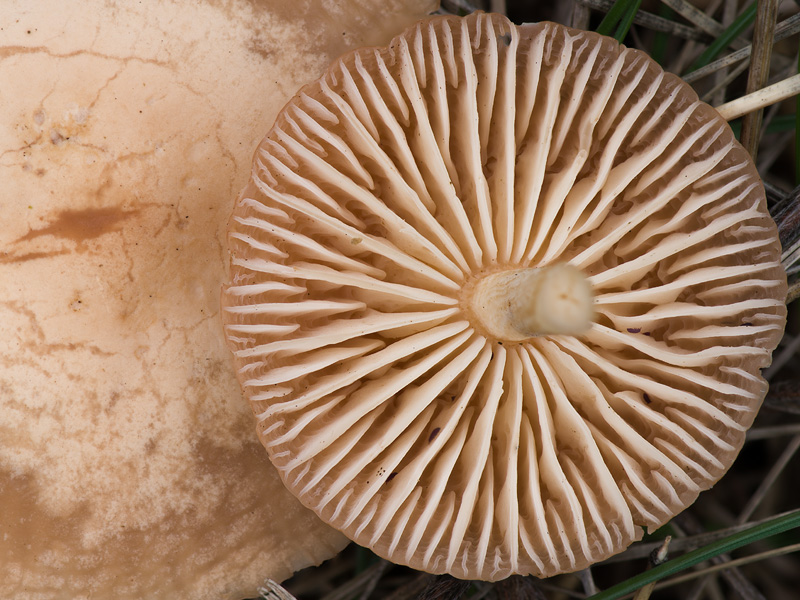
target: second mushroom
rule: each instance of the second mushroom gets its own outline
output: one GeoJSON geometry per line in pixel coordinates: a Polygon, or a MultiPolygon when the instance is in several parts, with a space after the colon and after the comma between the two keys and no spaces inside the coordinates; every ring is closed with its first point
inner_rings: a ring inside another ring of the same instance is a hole
{"type": "Polygon", "coordinates": [[[690,504],[730,467],[767,389],[759,371],[767,365],[784,327],[786,285],[776,233],[757,172],[725,122],[676,77],[664,73],[648,56],[600,36],[547,23],[517,27],[498,15],[427,19],[397,38],[387,48],[358,50],[335,63],[321,80],[305,88],[287,105],[256,153],[253,177],[238,201],[231,224],[232,280],[224,292],[226,328],[242,386],[258,417],[258,432],[287,487],[322,519],[386,558],[428,571],[495,581],[516,573],[543,576],[576,570],[613,555],[690,504]]]}

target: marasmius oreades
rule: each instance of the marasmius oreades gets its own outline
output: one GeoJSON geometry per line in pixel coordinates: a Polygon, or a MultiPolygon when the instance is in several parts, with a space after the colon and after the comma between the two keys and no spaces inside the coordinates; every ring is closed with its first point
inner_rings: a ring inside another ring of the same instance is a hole
{"type": "Polygon", "coordinates": [[[778,239],[755,167],[722,118],[677,77],[666,73],[646,55],[602,36],[547,23],[516,26],[497,15],[475,14],[465,17],[437,17],[416,24],[385,47],[360,49],[335,62],[320,80],[303,88],[285,107],[255,154],[252,178],[238,200],[230,225],[232,277],[224,292],[224,321],[244,391],[257,416],[259,434],[288,489],[325,521],[385,558],[430,572],[494,581],[515,574],[549,575],[574,571],[617,553],[688,506],[723,475],[736,456],[768,387],[759,372],[767,366],[784,328],[786,284],[778,239]]]}

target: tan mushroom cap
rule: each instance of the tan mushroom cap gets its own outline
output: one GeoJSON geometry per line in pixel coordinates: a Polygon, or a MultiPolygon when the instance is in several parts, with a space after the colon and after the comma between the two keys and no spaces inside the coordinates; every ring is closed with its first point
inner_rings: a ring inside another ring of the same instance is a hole
{"type": "Polygon", "coordinates": [[[231,224],[232,282],[224,292],[224,321],[243,387],[259,418],[259,434],[288,488],[327,522],[388,559],[427,571],[495,581],[515,573],[544,576],[573,571],[613,555],[687,506],[725,472],[736,456],[767,388],[759,370],[768,365],[784,326],[786,285],[776,233],[756,170],[724,121],[679,79],[664,72],[643,53],[620,46],[614,40],[548,23],[515,27],[502,16],[477,15],[427,19],[393,40],[388,48],[359,50],[332,65],[324,77],[291,99],[256,154],[254,176],[238,201],[231,224]]]}
{"type": "Polygon", "coordinates": [[[254,597],[265,578],[284,579],[297,569],[329,558],[348,542],[288,493],[254,433],[252,413],[242,397],[219,321],[219,286],[227,267],[226,228],[234,197],[249,177],[253,148],[294,89],[318,76],[335,57],[357,45],[383,43],[432,9],[429,0],[292,1],[275,0],[106,2],[102,0],[3,0],[0,4],[0,392],[0,596],[5,600],[186,600],[222,600],[254,597]]]}

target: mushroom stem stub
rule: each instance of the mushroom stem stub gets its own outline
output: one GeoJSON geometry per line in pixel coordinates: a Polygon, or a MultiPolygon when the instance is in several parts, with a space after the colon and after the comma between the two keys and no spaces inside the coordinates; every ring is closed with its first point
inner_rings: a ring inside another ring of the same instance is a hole
{"type": "Polygon", "coordinates": [[[508,270],[487,275],[478,281],[470,298],[470,307],[490,336],[507,341],[519,341],[546,334],[578,335],[588,331],[593,320],[593,295],[590,283],[580,270],[568,264],[557,264],[545,267],[508,270]]]}

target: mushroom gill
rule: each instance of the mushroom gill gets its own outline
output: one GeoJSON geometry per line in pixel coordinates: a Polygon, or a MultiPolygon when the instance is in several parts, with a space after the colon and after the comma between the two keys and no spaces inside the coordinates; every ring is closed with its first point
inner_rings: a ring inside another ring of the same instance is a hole
{"type": "Polygon", "coordinates": [[[687,86],[642,54],[610,39],[548,23],[516,27],[501,16],[477,14],[424,20],[381,49],[361,49],[334,63],[320,80],[302,89],[284,109],[255,155],[253,177],[240,197],[231,222],[232,280],[223,293],[224,317],[241,384],[259,419],[258,432],[287,487],[327,522],[384,557],[427,571],[495,581],[515,573],[545,576],[579,569],[621,551],[648,529],[663,524],[722,476],[737,454],[767,388],[760,375],[784,329],[786,285],[777,237],[755,168],[725,122],[687,86]]]}

